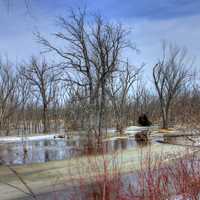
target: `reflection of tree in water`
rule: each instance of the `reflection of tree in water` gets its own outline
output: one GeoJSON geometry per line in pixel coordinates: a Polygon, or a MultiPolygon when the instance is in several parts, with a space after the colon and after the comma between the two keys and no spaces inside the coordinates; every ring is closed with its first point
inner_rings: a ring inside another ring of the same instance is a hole
{"type": "Polygon", "coordinates": [[[126,139],[118,139],[113,141],[114,143],[114,150],[124,149],[128,148],[127,147],[128,140],[126,139]]]}
{"type": "Polygon", "coordinates": [[[35,163],[39,163],[48,162],[52,160],[59,160],[68,159],[79,156],[91,154],[95,155],[105,153],[110,153],[120,149],[127,149],[128,147],[132,147],[136,144],[126,139],[120,139],[112,140],[104,142],[98,146],[95,141],[91,141],[79,139],[73,141],[57,140],[46,140],[32,141],[28,141],[21,143],[3,144],[0,148],[0,159],[4,159],[6,164],[20,164],[35,163]]]}
{"type": "Polygon", "coordinates": [[[139,147],[144,147],[149,144],[150,144],[150,141],[137,141],[138,148],[139,147]]]}
{"type": "Polygon", "coordinates": [[[135,140],[138,146],[141,147],[145,146],[150,143],[148,136],[148,130],[144,130],[144,131],[139,132],[135,134],[135,140]]]}
{"type": "Polygon", "coordinates": [[[0,165],[4,164],[4,159],[2,154],[3,154],[4,147],[0,145],[0,165]]]}
{"type": "Polygon", "coordinates": [[[122,139],[121,142],[121,148],[123,149],[127,149],[127,145],[128,141],[127,139],[122,139]]]}
{"type": "Polygon", "coordinates": [[[11,145],[8,145],[7,148],[7,155],[6,153],[7,158],[6,159],[9,164],[15,164],[16,159],[17,161],[18,156],[19,155],[15,156],[13,149],[11,145]]]}
{"type": "Polygon", "coordinates": [[[23,164],[26,164],[26,162],[28,159],[28,149],[27,145],[23,145],[23,164]]]}
{"type": "Polygon", "coordinates": [[[47,151],[45,151],[45,160],[43,161],[47,162],[50,161],[49,154],[49,152],[47,151]]]}
{"type": "Polygon", "coordinates": [[[119,144],[118,140],[115,140],[113,141],[114,145],[114,150],[118,150],[119,148],[119,144]]]}
{"type": "Polygon", "coordinates": [[[49,146],[49,141],[47,140],[44,141],[44,146],[49,146]]]}
{"type": "MultiPolygon", "coordinates": [[[[0,165],[3,165],[4,164],[4,160],[2,155],[0,153],[0,165]]],[[[1,153],[1,149],[0,147],[0,151],[1,153]]]]}

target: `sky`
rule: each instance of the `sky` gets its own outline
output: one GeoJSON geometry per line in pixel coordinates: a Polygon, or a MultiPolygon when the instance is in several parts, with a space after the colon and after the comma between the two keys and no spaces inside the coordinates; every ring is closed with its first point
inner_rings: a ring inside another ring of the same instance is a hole
{"type": "Polygon", "coordinates": [[[130,37],[140,51],[139,53],[127,51],[125,55],[134,64],[138,66],[145,62],[145,68],[151,68],[156,62],[161,54],[161,41],[165,40],[177,44],[178,46],[187,48],[189,57],[195,61],[194,63],[195,67],[200,69],[200,39],[199,41],[200,33],[200,0],[122,0],[48,0],[0,0],[0,56],[6,56],[14,62],[19,62],[23,60],[27,60],[31,55],[39,55],[42,50],[42,46],[36,42],[36,39],[33,33],[38,31],[45,36],[50,37],[52,33],[59,29],[56,25],[56,20],[58,16],[67,16],[68,11],[72,8],[87,8],[88,12],[101,14],[104,17],[109,21],[119,22],[130,28],[132,31],[130,37]],[[27,9],[25,1],[29,2],[27,9]]]}

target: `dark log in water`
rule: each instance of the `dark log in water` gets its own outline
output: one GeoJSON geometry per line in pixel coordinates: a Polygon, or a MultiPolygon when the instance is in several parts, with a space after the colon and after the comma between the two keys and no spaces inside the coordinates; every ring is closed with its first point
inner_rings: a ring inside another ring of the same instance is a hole
{"type": "Polygon", "coordinates": [[[57,135],[59,136],[54,136],[54,139],[59,138],[60,139],[64,139],[65,137],[65,135],[57,135]]]}

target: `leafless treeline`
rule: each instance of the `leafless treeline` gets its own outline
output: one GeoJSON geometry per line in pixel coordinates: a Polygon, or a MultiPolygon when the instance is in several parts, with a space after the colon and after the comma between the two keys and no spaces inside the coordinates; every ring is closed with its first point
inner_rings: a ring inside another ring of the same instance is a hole
{"type": "Polygon", "coordinates": [[[160,123],[166,129],[172,119],[177,122],[186,122],[189,115],[193,116],[192,120],[198,120],[199,111],[200,92],[198,84],[190,80],[191,71],[188,70],[190,67],[186,61],[186,52],[174,45],[166,44],[163,47],[163,56],[153,68],[152,76],[152,80],[154,80],[155,90],[150,89],[154,84],[146,84],[149,80],[140,76],[144,71],[143,67],[136,67],[128,62],[123,56],[126,49],[135,50],[130,41],[129,33],[122,24],[112,23],[106,22],[102,17],[98,16],[88,17],[86,13],[79,10],[78,12],[72,11],[68,18],[59,18],[59,23],[62,31],[55,33],[53,42],[48,41],[43,35],[37,34],[38,42],[43,45],[45,51],[52,53],[57,56],[60,62],[56,63],[51,62],[44,58],[31,58],[29,62],[14,66],[8,62],[0,62],[0,129],[2,134],[49,132],[63,130],[84,130],[88,133],[94,133],[100,138],[105,127],[116,127],[121,134],[124,128],[128,125],[137,123],[138,116],[142,113],[147,113],[153,123],[160,123]]]}

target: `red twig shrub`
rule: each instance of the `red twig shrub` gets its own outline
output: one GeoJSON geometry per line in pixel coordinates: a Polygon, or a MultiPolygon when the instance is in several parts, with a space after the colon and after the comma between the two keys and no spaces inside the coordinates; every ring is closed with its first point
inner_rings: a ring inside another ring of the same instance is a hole
{"type": "Polygon", "coordinates": [[[84,178],[80,178],[79,191],[80,194],[79,197],[73,195],[69,200],[173,200],[177,199],[186,200],[192,199],[193,200],[198,200],[200,196],[200,162],[198,155],[192,154],[194,155],[188,155],[178,159],[167,162],[163,162],[158,160],[152,165],[150,157],[148,157],[146,164],[141,165],[141,170],[134,172],[130,174],[121,174],[120,165],[114,155],[109,161],[103,154],[101,158],[103,164],[99,165],[99,162],[90,162],[90,156],[88,156],[88,161],[90,164],[90,170],[91,174],[94,170],[96,173],[91,176],[91,182],[85,185],[84,178]]]}

